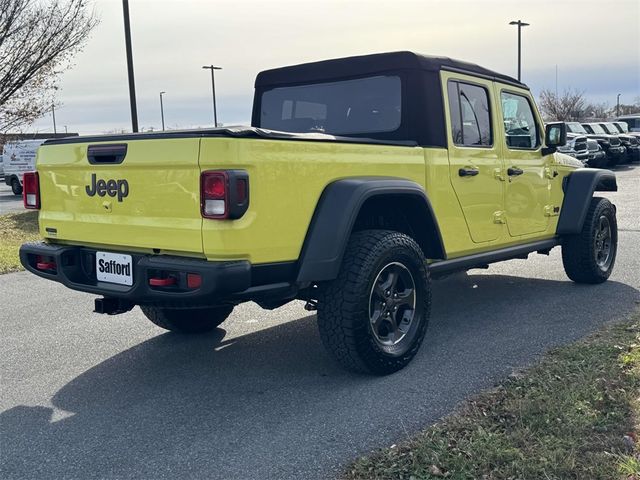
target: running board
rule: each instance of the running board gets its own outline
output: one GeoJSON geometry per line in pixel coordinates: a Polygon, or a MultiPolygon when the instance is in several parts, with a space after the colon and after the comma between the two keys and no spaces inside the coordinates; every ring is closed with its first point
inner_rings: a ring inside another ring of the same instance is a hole
{"type": "Polygon", "coordinates": [[[482,268],[487,266],[492,263],[517,258],[526,258],[528,254],[536,251],[548,254],[548,251],[554,247],[560,245],[561,241],[559,237],[551,239],[539,241],[531,243],[509,247],[497,250],[456,258],[450,260],[438,261],[429,265],[429,269],[432,276],[437,276],[455,271],[459,271],[468,270],[472,268],[482,268]]]}

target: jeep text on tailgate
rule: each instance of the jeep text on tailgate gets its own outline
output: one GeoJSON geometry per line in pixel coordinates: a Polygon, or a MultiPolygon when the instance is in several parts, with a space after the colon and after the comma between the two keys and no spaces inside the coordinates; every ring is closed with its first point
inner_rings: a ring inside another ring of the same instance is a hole
{"type": "Polygon", "coordinates": [[[77,290],[96,294],[95,311],[110,314],[127,312],[137,305],[152,322],[171,331],[194,333],[209,331],[220,325],[240,302],[253,301],[271,310],[295,299],[306,300],[308,309],[315,309],[323,344],[344,367],[383,375],[399,370],[411,361],[425,336],[430,312],[431,278],[562,247],[563,265],[569,278],[579,283],[601,283],[610,276],[616,258],[617,234],[615,207],[606,199],[593,196],[594,191],[616,191],[616,179],[611,171],[580,168],[582,163],[556,150],[567,141],[564,123],[543,124],[529,89],[519,81],[470,63],[402,51],[325,61],[264,71],[256,79],[252,126],[49,140],[38,150],[37,171],[24,175],[24,206],[38,209],[42,243],[22,245],[21,262],[29,271],[77,290]]]}

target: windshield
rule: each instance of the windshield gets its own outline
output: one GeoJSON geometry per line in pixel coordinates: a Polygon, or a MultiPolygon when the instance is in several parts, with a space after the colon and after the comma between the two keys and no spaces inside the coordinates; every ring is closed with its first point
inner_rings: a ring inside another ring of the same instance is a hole
{"type": "Polygon", "coordinates": [[[611,134],[616,134],[618,133],[616,129],[610,124],[606,123],[600,123],[599,126],[601,126],[606,133],[611,134]]]}
{"type": "Polygon", "coordinates": [[[604,125],[605,126],[606,126],[608,131],[613,134],[617,135],[621,133],[620,132],[616,126],[613,123],[609,122],[604,125]]]}
{"type": "Polygon", "coordinates": [[[588,133],[580,123],[574,122],[569,122],[566,124],[569,132],[574,133],[580,133],[584,134],[588,133]]]}
{"type": "Polygon", "coordinates": [[[591,128],[595,134],[607,134],[607,133],[599,124],[595,124],[591,123],[593,124],[588,124],[589,128],[590,126],[591,128]]]}
{"type": "Polygon", "coordinates": [[[622,122],[614,122],[614,124],[621,133],[628,133],[628,126],[626,123],[622,122]]]}
{"type": "Polygon", "coordinates": [[[376,76],[350,80],[275,88],[264,92],[261,99],[260,127],[289,132],[316,132],[340,135],[395,131],[399,128],[401,121],[401,79],[397,76],[376,76]]]}

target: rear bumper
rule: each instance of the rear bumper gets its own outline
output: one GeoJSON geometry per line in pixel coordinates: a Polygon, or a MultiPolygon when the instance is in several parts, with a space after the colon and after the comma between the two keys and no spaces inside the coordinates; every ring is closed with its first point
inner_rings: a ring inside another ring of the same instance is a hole
{"type": "Polygon", "coordinates": [[[198,259],[191,259],[174,256],[137,254],[126,252],[132,256],[133,268],[133,286],[128,286],[97,281],[95,270],[95,249],[83,247],[54,245],[45,243],[26,243],[20,247],[20,259],[23,266],[29,271],[41,277],[56,281],[71,289],[124,300],[136,304],[154,303],[177,304],[187,301],[189,306],[198,305],[210,305],[223,302],[225,298],[246,290],[251,286],[251,264],[247,261],[212,262],[198,259]],[[176,285],[157,287],[149,285],[149,279],[157,275],[157,271],[174,272],[178,280],[176,285]],[[36,266],[38,256],[51,257],[56,265],[56,270],[39,270],[36,266]],[[186,273],[199,274],[202,280],[199,288],[187,289],[186,273]]]}

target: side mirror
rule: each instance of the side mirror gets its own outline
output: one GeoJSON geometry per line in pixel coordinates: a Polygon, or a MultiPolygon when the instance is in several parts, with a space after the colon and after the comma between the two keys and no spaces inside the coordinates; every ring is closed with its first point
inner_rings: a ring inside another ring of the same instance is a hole
{"type": "Polygon", "coordinates": [[[546,125],[545,130],[545,140],[546,148],[543,149],[543,154],[549,154],[555,152],[557,148],[566,144],[567,138],[567,125],[563,122],[554,122],[546,125]]]}

